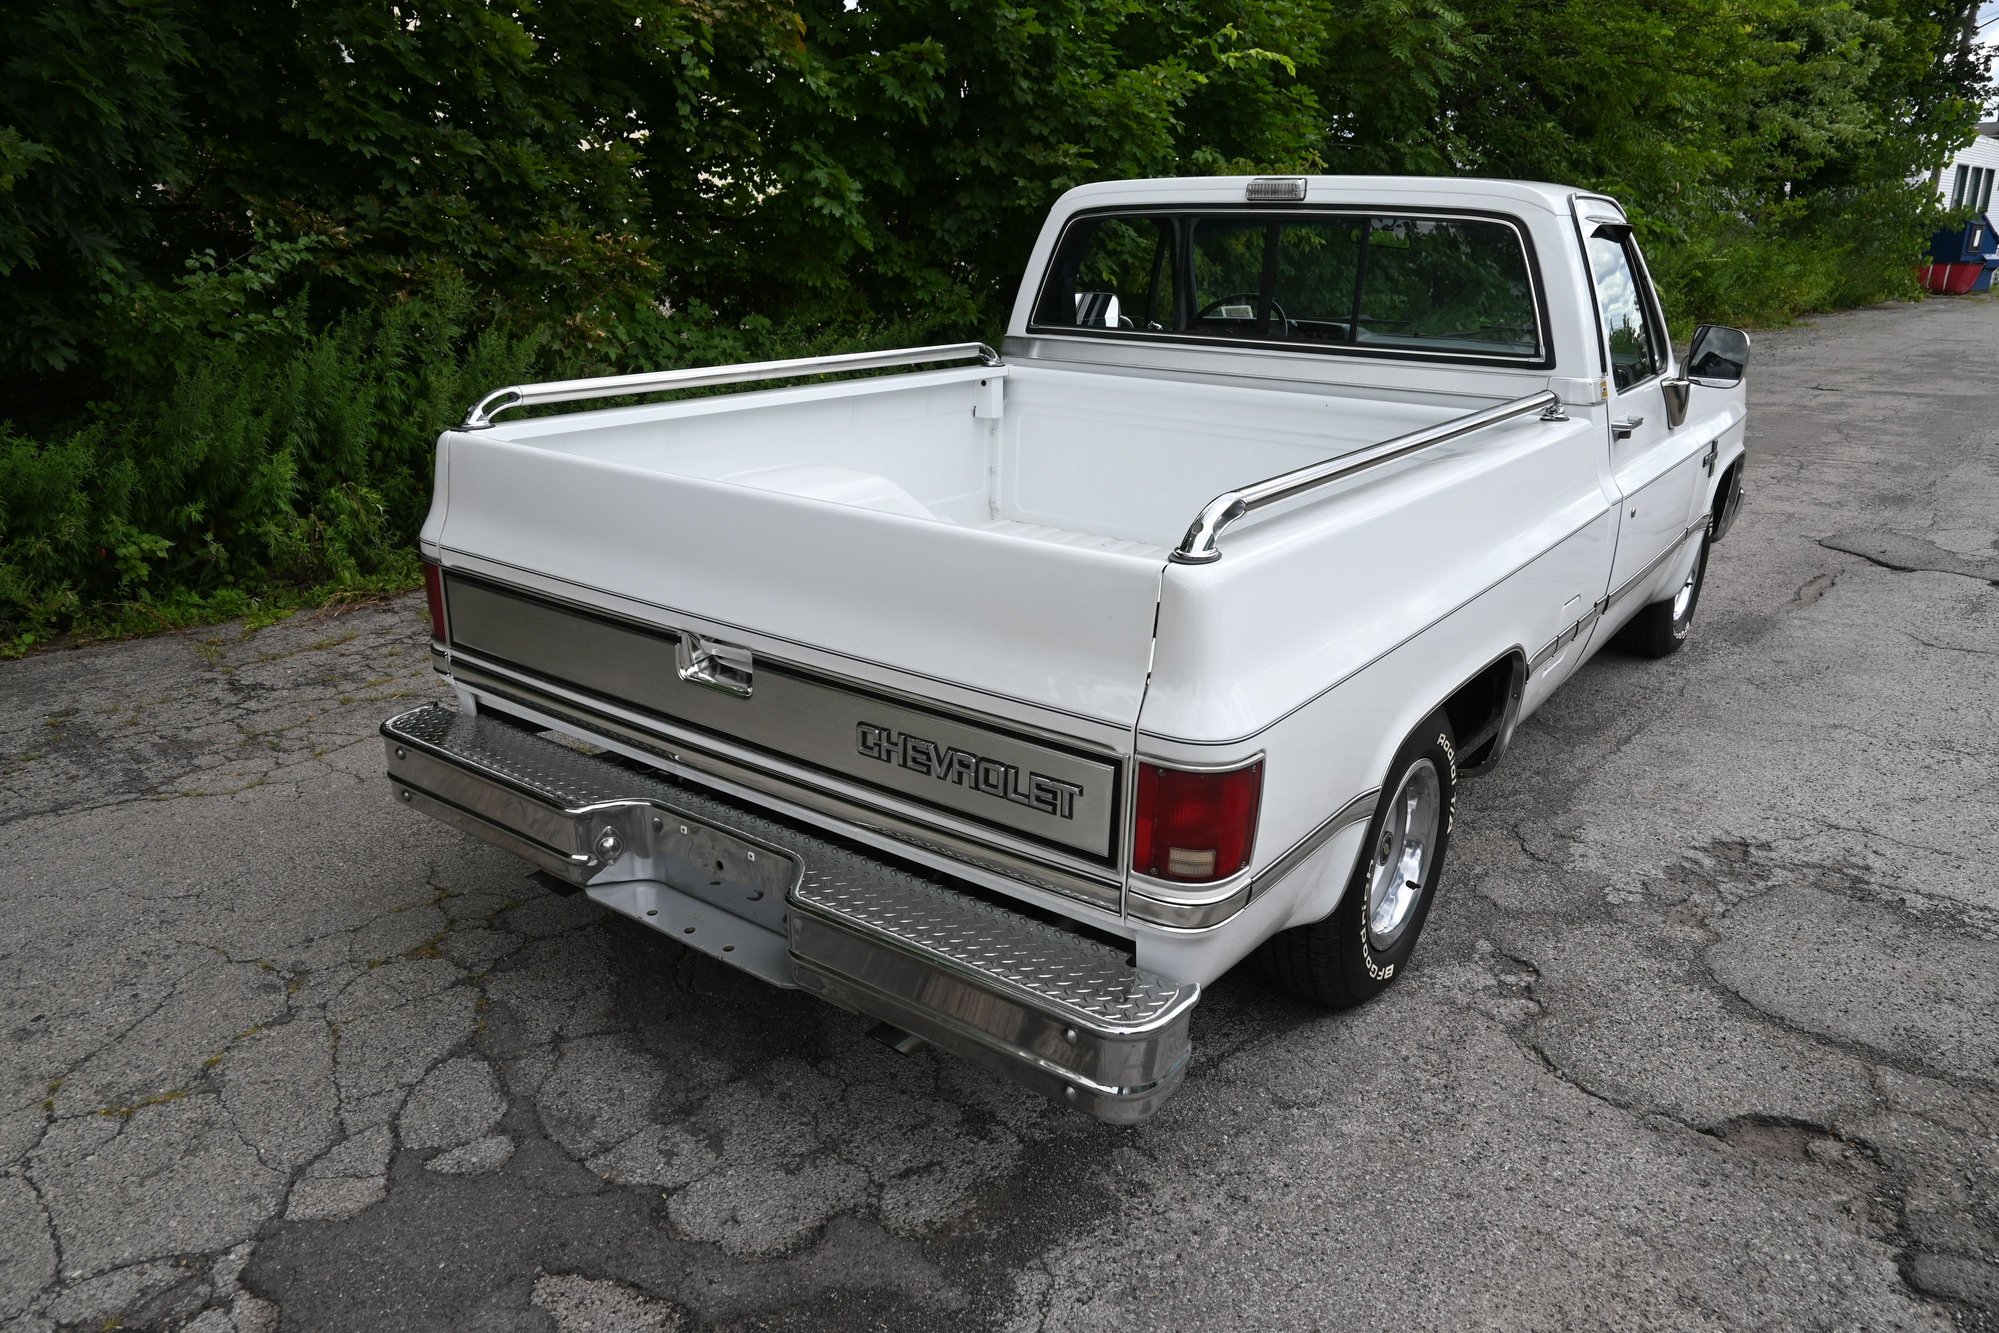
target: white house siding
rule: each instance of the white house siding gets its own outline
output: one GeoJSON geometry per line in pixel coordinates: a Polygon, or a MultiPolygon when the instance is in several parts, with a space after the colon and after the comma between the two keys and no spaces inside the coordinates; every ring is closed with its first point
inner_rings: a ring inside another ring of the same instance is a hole
{"type": "Polygon", "coordinates": [[[1952,207],[1974,206],[1983,211],[1989,210],[1995,191],[1995,181],[1999,181],[1999,137],[1995,137],[1995,128],[1981,125],[1979,136],[1971,144],[1958,151],[1944,168],[1938,180],[1939,192],[1945,204],[1952,207]]]}

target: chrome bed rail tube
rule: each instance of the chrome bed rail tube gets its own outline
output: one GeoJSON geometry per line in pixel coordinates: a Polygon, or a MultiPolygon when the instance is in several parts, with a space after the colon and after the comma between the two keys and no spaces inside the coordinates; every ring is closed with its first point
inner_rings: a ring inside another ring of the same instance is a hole
{"type": "Polygon", "coordinates": [[[1314,464],[1219,495],[1204,507],[1169,558],[1174,563],[1201,564],[1220,559],[1219,538],[1227,528],[1250,513],[1427,448],[1515,418],[1538,413],[1545,422],[1566,420],[1558,393],[1542,391],[1457,417],[1374,445],[1360,452],[1314,464]]]}
{"type": "Polygon", "coordinates": [[[970,342],[913,348],[674,370],[509,386],[490,393],[470,409],[459,430],[479,430],[489,427],[500,412],[528,406],[777,379],[975,359],[987,366],[1003,366],[1001,357],[986,344],[970,342]]]}

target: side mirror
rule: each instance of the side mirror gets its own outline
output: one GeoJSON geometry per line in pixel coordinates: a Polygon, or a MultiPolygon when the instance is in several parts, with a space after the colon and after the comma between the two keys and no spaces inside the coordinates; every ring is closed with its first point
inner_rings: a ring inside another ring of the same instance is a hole
{"type": "Polygon", "coordinates": [[[1750,348],[1750,335],[1743,330],[1727,326],[1703,325],[1696,330],[1688,356],[1686,371],[1692,382],[1709,387],[1731,388],[1740,384],[1745,377],[1750,348]]]}
{"type": "Polygon", "coordinates": [[[1080,327],[1100,327],[1115,328],[1120,327],[1119,299],[1115,293],[1094,291],[1080,291],[1075,293],[1076,325],[1080,327]]]}

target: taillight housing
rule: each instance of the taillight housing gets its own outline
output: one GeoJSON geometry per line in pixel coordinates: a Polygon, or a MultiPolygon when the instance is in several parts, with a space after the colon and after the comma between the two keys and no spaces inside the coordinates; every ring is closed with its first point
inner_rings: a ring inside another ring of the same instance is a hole
{"type": "Polygon", "coordinates": [[[1221,771],[1175,769],[1141,761],[1138,767],[1133,870],[1139,874],[1165,881],[1195,884],[1224,880],[1244,869],[1251,859],[1262,784],[1263,760],[1221,771]]]}
{"type": "Polygon", "coordinates": [[[439,642],[448,642],[448,627],[441,567],[426,560],[423,564],[424,581],[433,639],[439,642]]]}

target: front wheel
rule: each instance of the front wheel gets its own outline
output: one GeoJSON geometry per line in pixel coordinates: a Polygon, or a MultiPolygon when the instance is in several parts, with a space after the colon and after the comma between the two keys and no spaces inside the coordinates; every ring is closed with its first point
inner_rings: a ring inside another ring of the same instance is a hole
{"type": "Polygon", "coordinates": [[[1640,656],[1662,658],[1678,651],[1690,632],[1704,579],[1709,547],[1709,537],[1703,533],[1694,562],[1684,582],[1673,596],[1646,606],[1622,629],[1613,641],[1615,646],[1640,656]]]}
{"type": "Polygon", "coordinates": [[[1392,761],[1381,799],[1367,829],[1358,864],[1338,906],[1327,919],[1283,931],[1263,945],[1257,957],[1265,977],[1296,996],[1334,1007],[1353,1007],[1380,993],[1404,970],[1425,923],[1443,867],[1452,824],[1457,776],[1454,733],[1445,712],[1438,710],[1409,737],[1392,761]]]}

